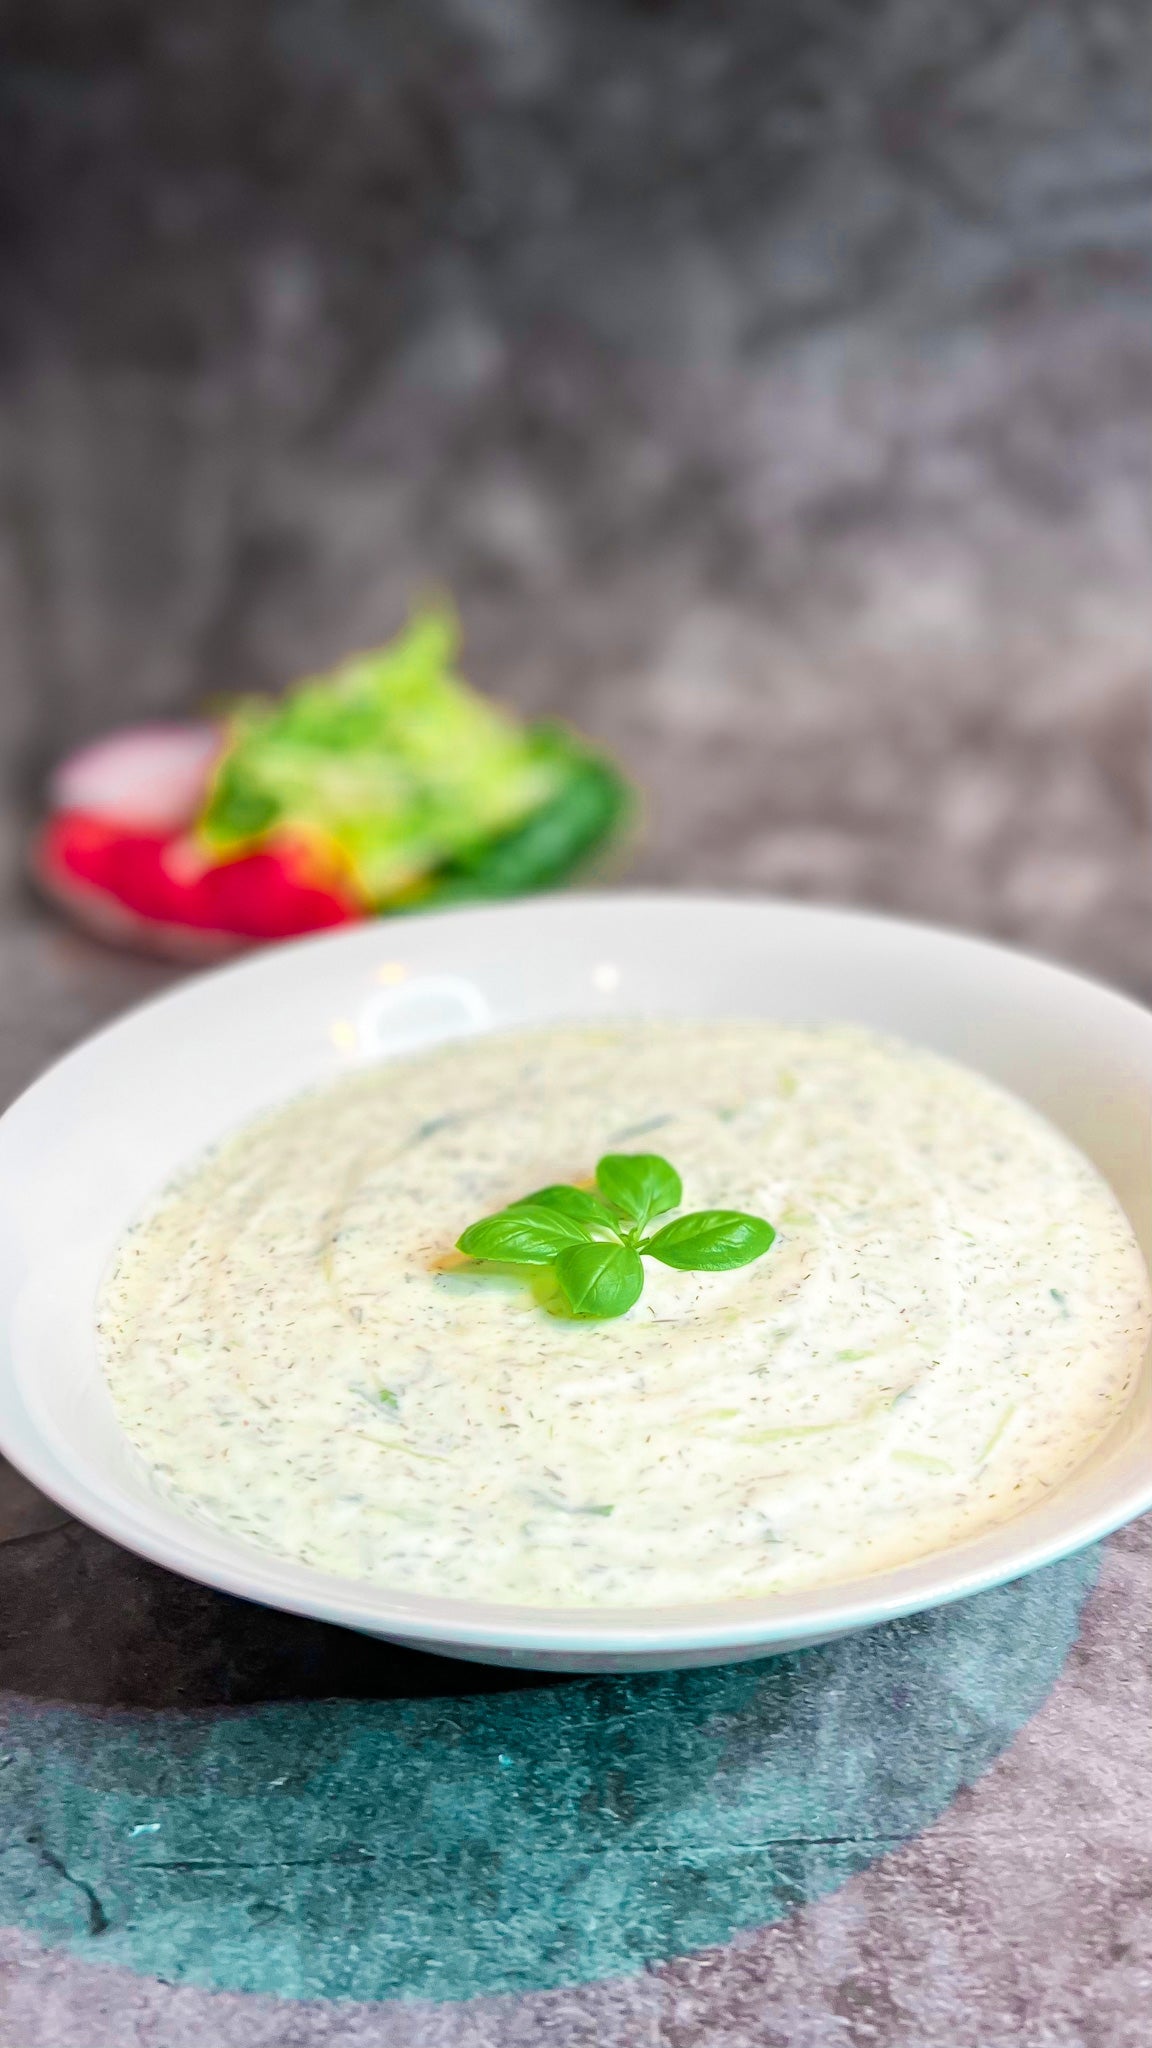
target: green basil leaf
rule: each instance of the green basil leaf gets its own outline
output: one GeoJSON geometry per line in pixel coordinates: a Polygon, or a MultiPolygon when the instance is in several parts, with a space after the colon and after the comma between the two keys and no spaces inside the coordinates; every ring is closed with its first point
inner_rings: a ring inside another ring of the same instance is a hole
{"type": "Polygon", "coordinates": [[[557,1184],[539,1190],[509,1205],[510,1210],[519,1211],[528,1206],[545,1208],[590,1224],[615,1228],[614,1219],[605,1202],[588,1190],[565,1184],[557,1184]]]}
{"type": "Polygon", "coordinates": [[[765,1220],[738,1211],[714,1209],[686,1214],[666,1225],[645,1243],[642,1250],[669,1266],[681,1270],[722,1271],[742,1266],[761,1256],[773,1242],[776,1232],[765,1220]]]}
{"type": "Polygon", "coordinates": [[[608,1154],[597,1163],[596,1177],[599,1188],[611,1202],[635,1223],[643,1225],[651,1218],[678,1206],[682,1199],[682,1183],[674,1168],[658,1154],[608,1154]]]}
{"type": "Polygon", "coordinates": [[[558,1256],[555,1263],[556,1277],[574,1315],[585,1318],[607,1318],[622,1315],[640,1296],[645,1282],[642,1263],[637,1253],[627,1246],[605,1242],[590,1242],[584,1245],[568,1247],[558,1256]]]}
{"type": "Polygon", "coordinates": [[[576,1219],[548,1208],[516,1207],[485,1218],[468,1228],[457,1241],[457,1249],[475,1258],[535,1266],[550,1266],[564,1249],[592,1242],[586,1227],[576,1219]]]}

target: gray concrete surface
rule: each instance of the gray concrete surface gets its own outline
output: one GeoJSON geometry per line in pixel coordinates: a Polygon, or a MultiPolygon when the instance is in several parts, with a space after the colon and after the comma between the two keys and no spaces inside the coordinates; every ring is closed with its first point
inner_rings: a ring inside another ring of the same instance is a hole
{"type": "MultiPolygon", "coordinates": [[[[0,220],[0,1092],[7,1098],[57,1052],[169,974],[75,936],[31,901],[20,856],[42,773],[62,748],[117,721],[194,708],[225,688],[274,686],[394,627],[421,588],[446,583],[459,600],[474,677],[527,709],[560,711],[613,745],[647,792],[648,826],[628,871],[638,879],[872,903],[1021,940],[1152,996],[1152,876],[1148,843],[1149,668],[1152,645],[1152,29],[1143,3],[749,0],[423,0],[162,4],[25,0],[2,11],[0,220]]],[[[1136,1626],[1149,1589],[1147,1547],[1128,1543],[1057,1697],[1008,1757],[1008,1802],[902,1853],[872,1894],[828,1901],[795,1928],[622,1995],[451,2022],[218,2012],[189,1992],[125,1985],[16,1945],[0,2040],[24,2048],[219,2040],[702,2042],[1138,2048],[1152,1976],[1150,1765],[1136,1626]],[[1082,1785],[1066,1856],[1043,1787],[1071,1780],[1107,1704],[1112,1763],[1082,1785]],[[1019,1908],[997,1923],[988,1887],[1019,1908]]],[[[444,1678],[355,1660],[336,1637],[225,1606],[58,1522],[13,1476],[0,1494],[12,1566],[1,1680],[27,1697],[162,1712],[328,1692],[415,1693],[444,1678]]]]}
{"type": "Polygon", "coordinates": [[[7,781],[24,806],[59,748],[118,719],[188,708],[231,686],[274,685],[392,628],[421,588],[444,582],[458,595],[476,678],[528,708],[562,710],[614,744],[649,791],[651,817],[639,877],[862,899],[1018,936],[1149,988],[1145,801],[1152,576],[1152,148],[1147,124],[1152,28],[1142,0],[894,4],[480,0],[172,5],[9,5],[2,111],[8,139],[0,440],[7,517],[0,563],[0,669],[7,781]]]}

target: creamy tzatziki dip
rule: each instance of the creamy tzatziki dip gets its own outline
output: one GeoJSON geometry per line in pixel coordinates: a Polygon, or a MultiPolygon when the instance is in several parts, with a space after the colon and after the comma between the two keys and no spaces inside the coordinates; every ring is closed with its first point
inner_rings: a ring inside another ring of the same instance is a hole
{"type": "Polygon", "coordinates": [[[106,1375],[122,1426],[170,1496],[233,1533],[330,1572],[424,1593],[576,1607],[648,1605],[795,1591],[888,1568],[982,1531],[1034,1503],[1075,1468],[1114,1420],[1132,1386],[1152,1325],[1149,1276],[1127,1220],[1095,1169],[1040,1115],[978,1075],[927,1052],[847,1026],[633,1022],[474,1038],[348,1076],[267,1115],[199,1162],[124,1239],[103,1292],[100,1327],[106,1375]],[[734,1272],[679,1272],[647,1260],[642,1298],[618,1320],[579,1322],[551,1312],[531,1271],[478,1266],[451,1249],[467,1225],[544,1185],[589,1180],[602,1152],[659,1151],[684,1177],[684,1208],[731,1207],[768,1218],[779,1234],[766,1255],[734,1272]]]}

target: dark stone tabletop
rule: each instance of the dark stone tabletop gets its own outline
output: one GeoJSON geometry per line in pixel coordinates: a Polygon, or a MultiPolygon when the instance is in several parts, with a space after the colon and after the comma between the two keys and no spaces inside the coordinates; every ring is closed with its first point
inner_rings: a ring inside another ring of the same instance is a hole
{"type": "MultiPolygon", "coordinates": [[[[1152,36],[1141,0],[825,5],[809,0],[420,0],[167,4],[21,0],[0,12],[0,220],[0,1095],[173,972],[76,936],[29,896],[20,857],[44,769],[64,747],[117,722],[196,708],[222,688],[271,687],[393,629],[425,587],[455,592],[475,680],[530,711],[555,710],[612,744],[647,794],[630,879],[862,902],[1012,938],[1152,996],[1148,671],[1152,636],[1152,36]]],[[[1013,1589],[846,1644],[738,1672],[555,1684],[438,1663],[243,1604],[179,1580],[104,1542],[6,1470],[0,1479],[0,2043],[3,2048],[182,2048],[185,2043],[584,2048],[1145,2048],[1152,1981],[1152,1555],[1147,1525],[1013,1589]]]]}

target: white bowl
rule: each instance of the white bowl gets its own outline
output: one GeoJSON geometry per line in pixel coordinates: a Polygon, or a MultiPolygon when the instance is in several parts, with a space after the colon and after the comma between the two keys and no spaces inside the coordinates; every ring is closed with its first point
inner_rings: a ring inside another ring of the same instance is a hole
{"type": "Polygon", "coordinates": [[[217,1137],[308,1084],[446,1037],[558,1019],[628,1014],[760,1016],[794,1022],[844,1018],[907,1037],[970,1063],[1031,1101],[1081,1146],[1116,1190],[1148,1257],[1152,1233],[1152,1015],[1120,995],[1055,967],[967,937],[866,915],[766,902],[644,895],[541,898],[511,905],[376,924],[279,948],[186,983],[98,1034],[51,1069],[0,1121],[0,1449],[40,1487],[105,1534],[172,1569],[244,1597],[448,1655],[559,1670],[616,1670],[713,1663],[802,1646],[998,1584],[1083,1546],[1152,1506],[1152,1376],[1147,1363],[1133,1402],[1087,1462],[1042,1504],[982,1536],[898,1569],[795,1595],[641,1610],[557,1610],[427,1597],[339,1578],[266,1552],[176,1509],[153,1486],[115,1419],[98,1360],[93,1314],[100,1281],[125,1225],[176,1170],[217,1137]]]}

